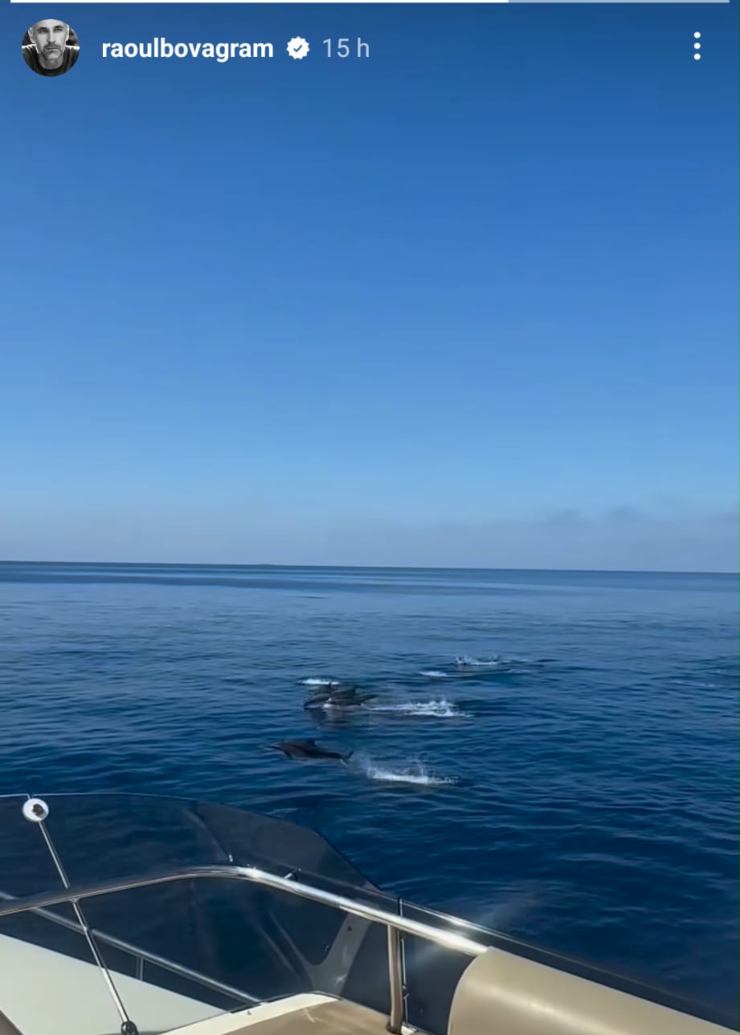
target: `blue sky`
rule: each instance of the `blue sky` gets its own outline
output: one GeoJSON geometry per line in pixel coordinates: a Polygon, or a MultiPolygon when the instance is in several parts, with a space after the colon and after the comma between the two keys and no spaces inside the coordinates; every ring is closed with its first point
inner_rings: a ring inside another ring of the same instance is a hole
{"type": "Polygon", "coordinates": [[[0,65],[7,147],[0,171],[4,230],[0,434],[4,443],[0,558],[699,569],[735,570],[737,494],[737,5],[389,6],[108,6],[4,7],[6,50],[32,20],[50,14],[71,21],[82,42],[79,64],[65,77],[43,80],[9,55],[0,65]],[[279,55],[272,61],[102,61],[102,40],[148,40],[161,34],[172,40],[272,40],[279,55]],[[321,39],[362,36],[373,48],[369,62],[326,60],[321,39]],[[293,63],[281,49],[297,33],[312,41],[310,58],[293,63]],[[695,30],[703,31],[704,61],[690,58],[695,30]]]}

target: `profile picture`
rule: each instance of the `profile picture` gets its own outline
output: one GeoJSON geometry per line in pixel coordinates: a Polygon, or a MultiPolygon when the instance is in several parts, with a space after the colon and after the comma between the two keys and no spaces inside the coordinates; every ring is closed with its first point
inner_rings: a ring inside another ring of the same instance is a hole
{"type": "Polygon", "coordinates": [[[40,75],[49,77],[63,75],[71,69],[78,59],[80,47],[78,37],[69,24],[59,19],[51,18],[44,18],[30,26],[23,39],[22,50],[23,58],[30,69],[40,75]]]}

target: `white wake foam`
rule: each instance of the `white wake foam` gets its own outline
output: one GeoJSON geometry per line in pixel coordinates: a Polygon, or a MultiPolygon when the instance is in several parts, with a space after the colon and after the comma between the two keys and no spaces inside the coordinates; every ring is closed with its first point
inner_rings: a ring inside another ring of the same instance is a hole
{"type": "Polygon", "coordinates": [[[426,766],[420,763],[408,767],[395,769],[373,763],[368,757],[360,757],[353,760],[361,772],[370,779],[383,782],[402,783],[424,786],[434,786],[453,785],[457,783],[457,779],[438,776],[430,773],[426,766]]]}
{"type": "Polygon", "coordinates": [[[497,667],[503,664],[502,659],[497,657],[486,659],[481,659],[465,655],[466,656],[458,656],[455,660],[455,664],[460,667],[497,667]]]}
{"type": "Polygon", "coordinates": [[[315,677],[302,679],[301,684],[306,686],[327,687],[337,687],[341,686],[340,681],[332,679],[315,677]]]}
{"type": "Polygon", "coordinates": [[[384,713],[442,718],[452,718],[469,717],[467,713],[463,712],[453,703],[444,698],[415,702],[411,701],[385,704],[369,704],[365,706],[368,711],[384,713]]]}
{"type": "Polygon", "coordinates": [[[449,674],[443,671],[431,669],[429,670],[420,670],[419,675],[430,678],[448,678],[449,674]]]}

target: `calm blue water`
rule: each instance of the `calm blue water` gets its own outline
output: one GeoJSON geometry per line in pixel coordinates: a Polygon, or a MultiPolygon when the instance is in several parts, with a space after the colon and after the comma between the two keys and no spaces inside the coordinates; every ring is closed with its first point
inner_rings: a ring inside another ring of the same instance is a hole
{"type": "Polygon", "coordinates": [[[297,820],[317,828],[381,887],[730,1010],[737,999],[737,583],[732,576],[412,570],[0,564],[0,697],[2,707],[0,792],[123,790],[187,795],[223,801],[297,820]],[[346,719],[304,711],[305,679],[333,676],[379,693],[375,705],[346,719]],[[293,762],[261,748],[274,739],[310,736],[338,750],[354,750],[350,764],[293,762]],[[497,666],[455,670],[455,655],[501,659],[497,666]]]}

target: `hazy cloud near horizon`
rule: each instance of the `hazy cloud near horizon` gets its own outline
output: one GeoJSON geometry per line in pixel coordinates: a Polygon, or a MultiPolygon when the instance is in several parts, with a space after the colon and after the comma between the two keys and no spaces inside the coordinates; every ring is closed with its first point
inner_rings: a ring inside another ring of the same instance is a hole
{"type": "MultiPolygon", "coordinates": [[[[429,564],[428,557],[451,557],[450,563],[461,566],[657,570],[738,571],[738,510],[730,510],[706,514],[673,516],[653,514],[626,505],[593,516],[577,509],[555,511],[538,518],[460,524],[442,523],[428,526],[389,529],[385,544],[378,540],[377,530],[362,543],[366,551],[381,557],[386,544],[404,556],[409,564],[429,564]]],[[[344,536],[340,531],[335,544],[338,550],[344,536]]],[[[352,539],[356,546],[359,537],[353,529],[352,539]]]]}
{"type": "Polygon", "coordinates": [[[7,513],[0,520],[0,560],[78,560],[203,563],[249,563],[368,565],[712,571],[738,571],[738,507],[704,512],[682,509],[670,513],[626,505],[595,513],[575,508],[554,510],[535,516],[474,522],[431,521],[427,524],[406,524],[383,521],[322,522],[314,516],[303,522],[299,512],[291,515],[291,522],[233,514],[204,514],[198,506],[184,514],[105,511],[51,515],[7,513]]]}

